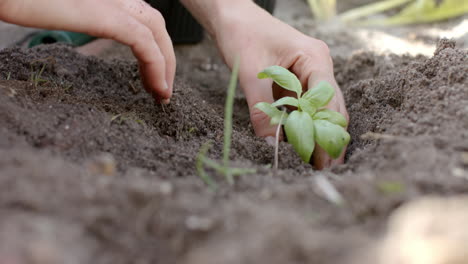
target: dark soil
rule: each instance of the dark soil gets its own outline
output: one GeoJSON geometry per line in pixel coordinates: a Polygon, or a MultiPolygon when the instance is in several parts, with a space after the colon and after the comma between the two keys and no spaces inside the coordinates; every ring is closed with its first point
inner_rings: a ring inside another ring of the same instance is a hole
{"type": "MultiPolygon", "coordinates": [[[[237,178],[234,186],[230,186],[220,177],[215,178],[220,185],[218,192],[211,192],[197,175],[195,167],[196,156],[202,144],[210,140],[214,143],[209,157],[219,159],[222,155],[224,89],[227,83],[194,81],[203,79],[203,71],[193,71],[199,76],[188,81],[178,76],[171,105],[156,105],[140,86],[136,63],[125,61],[108,61],[82,56],[65,46],[40,47],[31,50],[7,49],[0,51],[0,163],[0,263],[166,263],[233,263],[352,263],[375,263],[368,253],[371,244],[384,231],[387,216],[403,202],[427,194],[452,194],[468,192],[468,52],[454,48],[454,43],[442,40],[433,58],[381,56],[363,52],[348,59],[335,58],[336,76],[345,94],[351,119],[349,130],[353,139],[347,152],[347,164],[321,172],[303,164],[286,143],[281,144],[280,171],[275,175],[269,167],[274,151],[261,139],[255,137],[249,123],[246,104],[239,95],[235,105],[232,159],[235,166],[256,168],[258,173],[237,178]],[[325,175],[343,195],[346,203],[343,207],[328,202],[314,180],[317,175],[325,175]]],[[[225,70],[215,68],[219,80],[227,79],[225,70]]]]}

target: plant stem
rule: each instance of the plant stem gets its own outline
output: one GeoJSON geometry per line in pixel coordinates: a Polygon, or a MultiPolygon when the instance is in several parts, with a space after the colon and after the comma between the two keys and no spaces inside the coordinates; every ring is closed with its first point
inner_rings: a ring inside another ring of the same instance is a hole
{"type": "MultiPolygon", "coordinates": [[[[224,134],[223,157],[223,164],[225,168],[229,168],[229,157],[231,145],[232,129],[232,123],[233,107],[235,92],[236,88],[239,69],[239,57],[237,57],[235,62],[233,68],[229,85],[227,95],[225,106],[224,134]]],[[[226,177],[230,185],[234,183],[233,178],[229,171],[226,173],[226,177]]]]}
{"type": "Polygon", "coordinates": [[[211,147],[211,142],[209,141],[204,144],[201,148],[197,156],[196,167],[199,176],[212,190],[216,190],[217,186],[217,185],[214,181],[206,172],[203,167],[203,166],[206,161],[207,160],[206,155],[208,151],[211,147]]]}
{"type": "Polygon", "coordinates": [[[280,121],[278,125],[276,130],[275,141],[274,167],[274,171],[275,175],[278,169],[278,161],[279,153],[278,155],[279,149],[279,138],[282,125],[284,116],[286,111],[286,109],[283,109],[283,112],[281,116],[280,121]]]}

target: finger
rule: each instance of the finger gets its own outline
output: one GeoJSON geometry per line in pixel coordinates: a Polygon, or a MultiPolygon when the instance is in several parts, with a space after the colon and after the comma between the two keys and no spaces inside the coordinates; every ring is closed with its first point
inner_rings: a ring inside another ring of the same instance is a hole
{"type": "Polygon", "coordinates": [[[272,81],[267,79],[259,80],[256,75],[256,73],[261,71],[262,67],[255,68],[253,67],[243,68],[241,64],[240,75],[241,86],[244,92],[249,107],[251,122],[257,136],[264,137],[275,137],[276,133],[276,126],[270,124],[270,117],[255,107],[256,104],[262,102],[273,103],[272,85],[272,81]]]}
{"type": "Polygon", "coordinates": [[[166,29],[165,22],[163,17],[160,12],[155,9],[145,2],[140,0],[118,0],[117,3],[130,15],[146,26],[152,31],[153,37],[161,51],[163,56],[164,56],[166,68],[165,78],[167,81],[169,87],[168,91],[165,91],[159,94],[162,98],[168,98],[172,95],[173,85],[176,69],[176,59],[171,39],[166,29]]]}
{"type": "Polygon", "coordinates": [[[153,36],[152,31],[147,27],[124,11],[115,6],[114,0],[104,0],[100,1],[88,0],[79,1],[45,0],[24,0],[22,1],[6,1],[12,5],[8,7],[9,11],[5,13],[1,12],[2,18],[7,21],[25,26],[36,27],[55,30],[66,30],[84,33],[99,37],[113,39],[126,45],[131,47],[132,51],[139,61],[141,72],[144,77],[143,81],[149,89],[163,95],[165,98],[169,94],[166,79],[166,67],[165,59],[153,36]],[[83,14],[87,15],[83,20],[83,14]]]}
{"type": "Polygon", "coordinates": [[[157,99],[165,99],[169,98],[171,94],[168,83],[166,79],[166,63],[165,58],[156,42],[150,29],[132,17],[127,15],[122,14],[122,18],[127,22],[122,23],[120,28],[117,29],[114,25],[107,27],[103,35],[127,45],[131,48],[134,55],[139,60],[139,67],[144,87],[157,99]]]}

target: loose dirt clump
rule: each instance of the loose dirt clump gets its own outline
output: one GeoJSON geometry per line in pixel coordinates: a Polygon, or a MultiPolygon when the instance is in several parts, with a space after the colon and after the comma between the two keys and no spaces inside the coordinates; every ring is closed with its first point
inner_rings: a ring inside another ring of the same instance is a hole
{"type": "Polygon", "coordinates": [[[249,123],[245,102],[239,99],[236,104],[232,157],[234,165],[256,168],[258,173],[237,178],[236,186],[228,186],[218,177],[221,188],[212,193],[196,175],[195,158],[201,145],[210,140],[215,143],[209,157],[220,158],[222,149],[224,94],[219,91],[226,83],[207,86],[177,78],[173,100],[166,106],[156,104],[140,85],[136,64],[128,61],[109,61],[83,56],[64,46],[40,47],[26,51],[14,48],[0,51],[0,148],[0,262],[17,263],[326,263],[350,263],[351,256],[361,263],[367,261],[356,252],[382,233],[387,216],[403,202],[425,194],[454,194],[468,191],[468,74],[467,51],[456,49],[451,41],[442,41],[433,58],[385,56],[362,53],[347,59],[335,58],[336,77],[344,92],[351,118],[349,130],[353,139],[347,154],[347,164],[321,172],[303,164],[286,142],[281,144],[280,170],[275,176],[269,167],[274,150],[262,140],[255,137],[249,123]],[[343,196],[346,204],[340,207],[328,201],[314,179],[318,175],[325,175],[343,196]]]}

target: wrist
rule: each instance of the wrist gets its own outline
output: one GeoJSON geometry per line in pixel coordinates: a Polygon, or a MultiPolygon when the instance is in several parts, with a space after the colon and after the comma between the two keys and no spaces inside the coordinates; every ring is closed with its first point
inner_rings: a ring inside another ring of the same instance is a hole
{"type": "Polygon", "coordinates": [[[183,4],[192,14],[211,36],[216,39],[220,33],[226,30],[226,26],[235,23],[237,23],[244,18],[248,17],[253,10],[260,9],[252,0],[186,0],[180,0],[183,4]]]}

